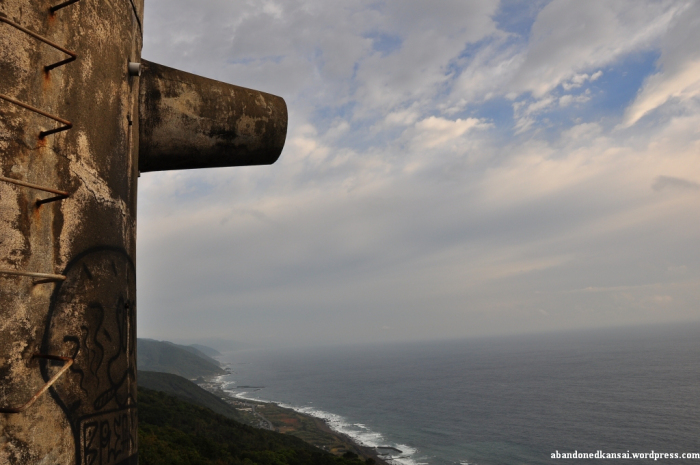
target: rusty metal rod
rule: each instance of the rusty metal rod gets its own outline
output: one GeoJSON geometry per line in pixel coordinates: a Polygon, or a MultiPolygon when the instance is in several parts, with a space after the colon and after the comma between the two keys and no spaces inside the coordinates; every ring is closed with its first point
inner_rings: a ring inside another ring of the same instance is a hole
{"type": "Polygon", "coordinates": [[[67,130],[72,128],[72,125],[69,125],[61,127],[45,131],[41,131],[39,134],[39,138],[42,139],[49,135],[67,130]]]}
{"type": "Polygon", "coordinates": [[[49,203],[66,199],[69,196],[60,195],[44,199],[40,199],[36,201],[36,205],[37,207],[43,205],[41,204],[49,203]]]}
{"type": "Polygon", "coordinates": [[[66,125],[70,125],[72,128],[72,123],[57,116],[52,115],[37,108],[31,106],[25,103],[21,102],[3,94],[0,94],[0,98],[22,107],[29,110],[37,113],[49,118],[66,125]]]}
{"type": "Polygon", "coordinates": [[[34,285],[52,283],[57,281],[54,279],[37,279],[39,280],[34,280],[32,284],[34,285]]]}
{"type": "Polygon", "coordinates": [[[2,177],[0,175],[0,181],[6,182],[25,187],[55,194],[59,196],[68,197],[70,194],[67,192],[54,189],[30,183],[23,181],[10,178],[2,177]]]}
{"type": "Polygon", "coordinates": [[[42,273],[29,272],[21,271],[6,269],[0,269],[0,274],[19,276],[33,277],[43,279],[49,281],[62,281],[66,279],[66,276],[62,275],[42,273]]]}
{"type": "Polygon", "coordinates": [[[62,65],[73,61],[77,58],[77,54],[68,50],[61,46],[52,42],[44,37],[37,34],[25,28],[18,24],[11,21],[4,16],[0,16],[0,22],[3,22],[23,32],[48,45],[70,56],[70,58],[44,67],[45,71],[50,71],[52,69],[62,65]]]}
{"type": "Polygon", "coordinates": [[[68,357],[40,354],[34,354],[31,359],[38,358],[61,361],[66,362],[63,366],[55,375],[51,377],[47,383],[23,405],[19,407],[9,408],[0,408],[0,413],[13,414],[20,413],[29,407],[45,392],[67,371],[74,362],[74,360],[68,357]]]}
{"type": "Polygon", "coordinates": [[[68,57],[70,58],[55,63],[50,65],[47,65],[44,67],[45,71],[49,71],[55,68],[71,62],[75,60],[77,58],[75,57],[68,57]]]}
{"type": "Polygon", "coordinates": [[[73,4],[78,2],[80,0],[69,0],[62,3],[49,8],[50,12],[53,13],[65,7],[73,4]]]}
{"type": "Polygon", "coordinates": [[[0,98],[16,105],[34,112],[63,124],[65,126],[46,131],[41,131],[39,135],[41,139],[47,135],[62,131],[64,131],[72,128],[72,123],[66,120],[54,115],[50,114],[28,104],[21,102],[3,94],[0,94],[0,98]]]}

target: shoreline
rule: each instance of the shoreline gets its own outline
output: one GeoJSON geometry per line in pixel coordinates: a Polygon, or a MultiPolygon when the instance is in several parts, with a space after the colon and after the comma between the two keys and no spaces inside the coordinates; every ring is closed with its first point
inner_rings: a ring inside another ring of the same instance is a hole
{"type": "MultiPolygon", "coordinates": [[[[253,426],[295,436],[334,455],[342,455],[349,452],[357,455],[365,461],[371,459],[378,465],[400,465],[397,460],[404,457],[387,457],[380,452],[388,450],[399,452],[397,448],[390,446],[380,446],[374,447],[361,444],[355,439],[346,433],[333,429],[326,419],[299,410],[293,407],[270,401],[264,401],[243,397],[247,392],[242,392],[238,395],[225,388],[225,383],[221,378],[227,375],[217,375],[206,378],[200,386],[218,396],[239,410],[249,413],[259,421],[250,422],[253,426]]],[[[259,390],[263,386],[256,386],[254,390],[259,390]]]]}

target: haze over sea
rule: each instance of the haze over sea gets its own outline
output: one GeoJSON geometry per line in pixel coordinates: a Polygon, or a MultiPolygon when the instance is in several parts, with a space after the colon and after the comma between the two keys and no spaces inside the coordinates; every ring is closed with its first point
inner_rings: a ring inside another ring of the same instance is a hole
{"type": "MultiPolygon", "coordinates": [[[[700,355],[700,324],[681,326],[649,327],[438,342],[295,349],[250,350],[225,354],[223,361],[230,363],[234,373],[223,378],[228,390],[243,397],[277,402],[326,419],[335,428],[370,446],[391,446],[402,453],[383,448],[398,464],[540,464],[556,462],[549,457],[556,452],[700,452],[697,439],[700,435],[700,373],[696,368],[700,355]]],[[[699,462],[673,459],[673,463],[699,462]]],[[[594,461],[575,460],[580,464],[594,461]]]]}

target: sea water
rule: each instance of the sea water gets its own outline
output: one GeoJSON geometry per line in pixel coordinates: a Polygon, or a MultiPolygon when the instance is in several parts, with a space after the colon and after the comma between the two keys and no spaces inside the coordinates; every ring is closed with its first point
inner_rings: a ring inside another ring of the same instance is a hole
{"type": "MultiPolygon", "coordinates": [[[[234,372],[222,379],[230,393],[243,397],[275,402],[327,420],[331,427],[380,452],[397,464],[549,464],[563,461],[551,458],[554,453],[651,453],[700,453],[700,325],[694,324],[672,327],[595,331],[454,341],[343,347],[239,351],[222,357],[234,372]]],[[[700,463],[700,460],[666,460],[675,463],[700,463]]],[[[628,463],[650,462],[654,460],[624,460],[628,463]]],[[[596,460],[573,460],[577,463],[592,463],[596,460]]]]}

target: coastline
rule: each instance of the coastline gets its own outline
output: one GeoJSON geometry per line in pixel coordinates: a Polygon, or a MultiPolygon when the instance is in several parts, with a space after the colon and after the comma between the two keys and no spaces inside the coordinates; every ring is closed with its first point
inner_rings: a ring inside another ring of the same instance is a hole
{"type": "MultiPolygon", "coordinates": [[[[395,465],[400,464],[399,457],[394,457],[390,454],[382,454],[381,451],[402,452],[393,446],[381,446],[373,447],[359,443],[356,439],[345,433],[332,428],[327,419],[296,408],[275,402],[258,400],[244,397],[249,391],[236,393],[226,387],[226,383],[222,378],[228,375],[216,375],[198,382],[201,387],[211,392],[236,408],[247,416],[249,424],[253,426],[295,436],[334,455],[355,454],[365,461],[372,461],[378,465],[395,465]]],[[[248,389],[258,390],[263,388],[256,386],[241,386],[236,389],[248,389]]]]}

